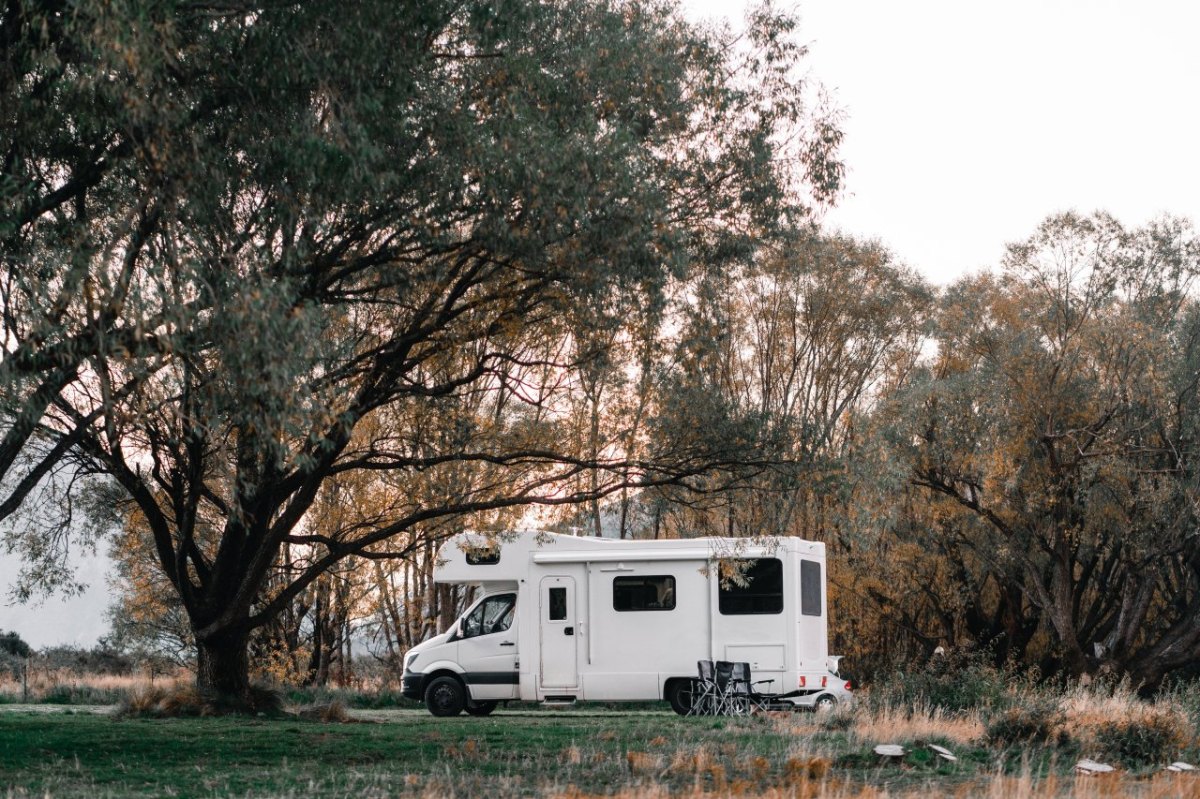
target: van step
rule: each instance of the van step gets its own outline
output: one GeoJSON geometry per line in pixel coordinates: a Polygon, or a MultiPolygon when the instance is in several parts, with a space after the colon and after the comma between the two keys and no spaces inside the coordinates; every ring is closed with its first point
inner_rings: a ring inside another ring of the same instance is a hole
{"type": "Polygon", "coordinates": [[[577,698],[573,695],[566,695],[562,696],[546,696],[541,704],[546,707],[566,707],[575,705],[577,698]]]}

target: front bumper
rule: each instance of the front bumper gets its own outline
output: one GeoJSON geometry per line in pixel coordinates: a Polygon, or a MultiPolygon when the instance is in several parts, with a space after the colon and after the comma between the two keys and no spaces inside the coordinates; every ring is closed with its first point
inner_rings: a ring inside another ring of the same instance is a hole
{"type": "Polygon", "coordinates": [[[423,673],[417,673],[405,672],[402,676],[402,688],[401,692],[404,697],[418,701],[422,701],[424,697],[424,692],[426,677],[423,673]]]}

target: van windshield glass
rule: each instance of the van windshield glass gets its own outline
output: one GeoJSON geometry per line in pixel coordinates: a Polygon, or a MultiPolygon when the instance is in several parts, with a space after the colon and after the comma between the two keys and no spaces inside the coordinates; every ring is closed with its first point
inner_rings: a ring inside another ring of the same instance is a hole
{"type": "Polygon", "coordinates": [[[470,638],[509,630],[512,623],[515,611],[516,594],[502,594],[487,598],[464,618],[462,626],[462,638],[470,638]]]}

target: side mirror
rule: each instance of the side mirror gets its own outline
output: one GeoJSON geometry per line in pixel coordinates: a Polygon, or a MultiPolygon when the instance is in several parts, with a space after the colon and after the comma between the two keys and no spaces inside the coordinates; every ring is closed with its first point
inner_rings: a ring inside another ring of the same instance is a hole
{"type": "Polygon", "coordinates": [[[450,642],[458,640],[462,638],[461,621],[456,621],[452,626],[450,630],[450,634],[448,638],[450,642]]]}

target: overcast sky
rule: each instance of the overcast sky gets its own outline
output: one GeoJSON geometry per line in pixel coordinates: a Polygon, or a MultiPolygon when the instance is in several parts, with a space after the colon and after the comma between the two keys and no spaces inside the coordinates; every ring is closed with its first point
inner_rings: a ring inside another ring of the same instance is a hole
{"type": "MultiPolygon", "coordinates": [[[[1193,43],[1200,26],[1200,4],[1178,0],[1011,0],[1004,4],[937,0],[809,0],[800,4],[801,38],[810,45],[809,73],[826,85],[843,111],[848,193],[826,221],[846,232],[880,240],[904,261],[939,284],[999,262],[1005,243],[1027,237],[1039,221],[1054,211],[1107,209],[1129,225],[1165,212],[1200,220],[1200,116],[1195,98],[1200,71],[1200,48],[1193,43]]],[[[91,591],[75,601],[51,600],[38,608],[0,604],[0,629],[14,629],[35,646],[66,642],[89,645],[108,630],[103,614],[109,602],[101,563],[84,565],[91,591]]],[[[743,0],[685,0],[693,18],[742,17],[743,0]]],[[[16,572],[12,557],[0,556],[0,586],[7,586],[16,572]]]]}
{"type": "MultiPolygon", "coordinates": [[[[1200,115],[1195,98],[1200,75],[1200,3],[1171,0],[1010,0],[1004,4],[949,0],[807,0],[798,4],[801,38],[810,45],[809,72],[829,88],[846,115],[844,157],[848,165],[848,194],[826,220],[847,232],[879,239],[905,262],[939,283],[999,262],[1005,243],[1026,238],[1050,212],[1108,210],[1128,225],[1139,224],[1163,212],[1200,220],[1200,115]]],[[[685,0],[691,14],[698,17],[742,14],[743,0],[685,0]]]]}

